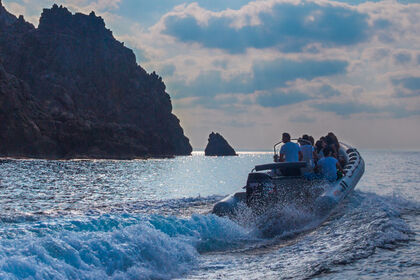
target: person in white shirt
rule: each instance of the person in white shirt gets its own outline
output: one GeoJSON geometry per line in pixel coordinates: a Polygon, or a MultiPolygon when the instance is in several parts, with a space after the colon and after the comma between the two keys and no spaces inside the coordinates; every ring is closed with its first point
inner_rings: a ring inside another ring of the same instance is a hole
{"type": "Polygon", "coordinates": [[[337,169],[341,171],[344,175],[346,173],[345,172],[342,168],[337,159],[332,156],[333,152],[333,151],[330,147],[326,147],[323,151],[325,157],[319,160],[317,164],[316,169],[320,170],[322,177],[331,182],[333,182],[337,180],[337,169]]]}
{"type": "Polygon", "coordinates": [[[306,162],[307,162],[309,167],[312,168],[314,167],[314,163],[317,156],[315,152],[315,148],[312,145],[310,141],[309,136],[305,134],[306,135],[303,135],[301,139],[299,139],[300,146],[302,154],[302,160],[306,162]]]}
{"type": "Polygon", "coordinates": [[[300,148],[298,144],[291,142],[290,143],[291,138],[289,133],[283,133],[282,138],[283,144],[280,150],[280,157],[279,161],[282,162],[297,162],[302,160],[302,153],[300,148]]]}

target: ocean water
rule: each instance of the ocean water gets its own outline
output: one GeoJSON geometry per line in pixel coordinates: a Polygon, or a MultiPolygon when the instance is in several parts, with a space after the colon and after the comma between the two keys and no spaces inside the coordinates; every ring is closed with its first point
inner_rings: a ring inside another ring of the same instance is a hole
{"type": "Polygon", "coordinates": [[[271,153],[243,152],[237,157],[206,157],[200,152],[188,157],[127,161],[84,160],[80,161],[8,160],[0,161],[0,279],[262,279],[395,279],[420,279],[420,152],[360,151],[366,163],[366,172],[352,194],[338,206],[326,221],[318,221],[311,213],[292,205],[269,217],[256,217],[244,208],[235,221],[209,214],[213,204],[228,194],[238,191],[245,184],[248,172],[257,164],[267,163],[273,159],[271,153]],[[272,232],[269,236],[262,233],[261,225],[272,232]]]}

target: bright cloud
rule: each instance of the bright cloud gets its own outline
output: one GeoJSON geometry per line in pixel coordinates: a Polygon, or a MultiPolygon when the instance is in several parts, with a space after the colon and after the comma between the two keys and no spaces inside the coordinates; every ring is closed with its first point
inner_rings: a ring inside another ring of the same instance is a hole
{"type": "Polygon", "coordinates": [[[215,96],[220,94],[237,93],[249,94],[257,91],[270,90],[286,86],[287,82],[294,81],[298,79],[307,80],[311,80],[318,77],[327,76],[345,73],[348,62],[340,60],[324,60],[320,61],[310,60],[305,60],[301,61],[276,59],[271,61],[256,61],[252,66],[252,71],[248,74],[242,74],[224,79],[221,71],[202,71],[198,77],[188,84],[178,81],[171,85],[176,98],[192,96],[215,96]]]}
{"type": "MultiPolygon", "coordinates": [[[[334,5],[325,3],[319,4],[315,2],[297,1],[290,2],[280,1],[266,1],[264,5],[259,2],[254,2],[244,7],[240,10],[216,13],[202,9],[195,3],[167,15],[163,20],[163,33],[170,35],[183,42],[194,43],[199,43],[204,47],[221,49],[232,53],[245,52],[247,48],[268,48],[273,47],[285,52],[300,52],[311,44],[318,43],[322,46],[332,47],[337,46],[351,45],[366,41],[369,37],[372,28],[368,23],[368,15],[347,6],[334,5]],[[256,8],[250,9],[251,6],[256,8]]],[[[381,25],[388,23],[385,19],[381,25]]]]}

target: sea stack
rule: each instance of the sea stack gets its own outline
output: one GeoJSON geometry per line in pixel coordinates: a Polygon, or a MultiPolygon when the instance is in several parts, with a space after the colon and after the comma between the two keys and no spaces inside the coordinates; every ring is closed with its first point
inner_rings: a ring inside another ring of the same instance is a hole
{"type": "Polygon", "coordinates": [[[44,9],[37,28],[25,21],[22,15],[18,18],[6,11],[0,3],[0,156],[58,159],[85,158],[106,158],[125,159],[149,157],[162,157],[178,155],[190,155],[192,148],[181,127],[178,119],[172,112],[171,99],[161,78],[154,72],[148,73],[136,62],[134,52],[115,39],[111,31],[106,28],[104,20],[93,12],[88,15],[79,13],[73,14],[64,7],[55,5],[50,9],[44,9]]]}
{"type": "Polygon", "coordinates": [[[209,136],[208,143],[205,149],[205,155],[208,156],[235,156],[237,155],[235,151],[229,144],[221,134],[212,132],[209,136]]]}

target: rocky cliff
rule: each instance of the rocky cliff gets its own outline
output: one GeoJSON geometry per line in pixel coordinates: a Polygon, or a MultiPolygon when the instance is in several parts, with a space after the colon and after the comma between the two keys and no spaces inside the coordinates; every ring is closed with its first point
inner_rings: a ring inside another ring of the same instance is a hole
{"type": "Polygon", "coordinates": [[[22,17],[16,18],[3,8],[0,2],[0,156],[56,158],[129,158],[153,156],[188,155],[192,150],[188,140],[185,136],[176,116],[172,114],[171,100],[160,77],[154,73],[149,74],[137,64],[134,53],[114,38],[112,32],[106,28],[103,19],[92,13],[88,15],[70,13],[66,8],[55,5],[50,9],[44,9],[37,29],[22,17]]]}
{"type": "Polygon", "coordinates": [[[208,156],[235,156],[237,155],[235,151],[229,144],[221,134],[212,132],[209,136],[208,141],[208,143],[205,149],[205,155],[208,156]]]}

